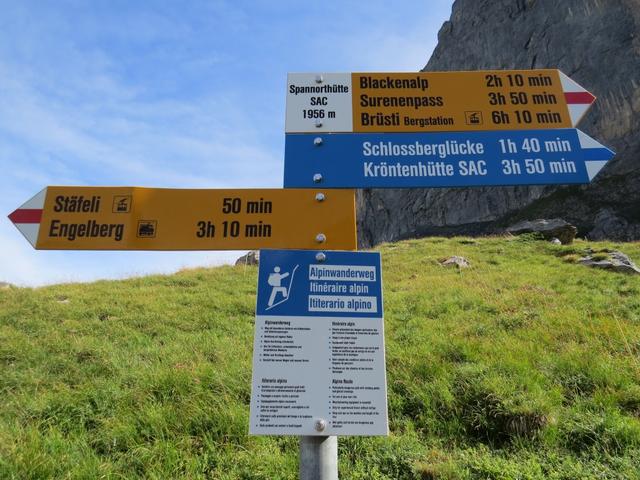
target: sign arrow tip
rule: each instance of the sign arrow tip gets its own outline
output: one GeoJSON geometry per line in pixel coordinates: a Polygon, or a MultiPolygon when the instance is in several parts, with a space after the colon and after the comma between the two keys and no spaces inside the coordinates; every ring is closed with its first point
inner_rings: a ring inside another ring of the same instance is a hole
{"type": "Polygon", "coordinates": [[[605,147],[594,139],[579,130],[576,130],[583,153],[585,156],[585,165],[589,180],[590,181],[599,173],[609,160],[610,160],[615,156],[615,152],[605,147]]]}
{"type": "Polygon", "coordinates": [[[606,165],[607,161],[586,161],[585,164],[587,171],[588,176],[590,181],[599,173],[602,168],[606,165]]]}
{"type": "Polygon", "coordinates": [[[8,219],[13,223],[20,232],[31,244],[35,249],[38,236],[47,189],[45,188],[17,209],[8,215],[8,219]]]}
{"type": "Polygon", "coordinates": [[[568,109],[573,125],[576,125],[589,109],[596,99],[596,97],[561,71],[558,71],[559,73],[561,83],[568,109]]]}

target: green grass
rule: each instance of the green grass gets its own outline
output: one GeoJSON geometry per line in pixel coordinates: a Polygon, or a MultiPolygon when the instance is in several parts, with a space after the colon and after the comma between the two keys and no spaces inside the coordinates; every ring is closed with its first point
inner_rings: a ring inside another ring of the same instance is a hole
{"type": "MultiPolygon", "coordinates": [[[[640,245],[578,242],[571,246],[557,246],[528,237],[509,239],[432,238],[382,245],[390,437],[340,438],[340,471],[342,479],[640,479],[640,278],[590,268],[574,263],[588,246],[595,252],[618,248],[640,263],[640,245]],[[442,268],[437,260],[459,254],[472,262],[469,269],[442,268]]],[[[0,290],[0,479],[115,479],[132,478],[297,479],[297,439],[290,437],[249,437],[248,426],[256,273],[255,267],[223,267],[117,281],[0,290]]]]}

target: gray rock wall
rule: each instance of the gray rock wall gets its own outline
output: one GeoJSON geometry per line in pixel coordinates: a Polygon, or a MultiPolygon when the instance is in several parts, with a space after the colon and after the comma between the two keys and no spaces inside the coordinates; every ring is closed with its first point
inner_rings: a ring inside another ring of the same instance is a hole
{"type": "Polygon", "coordinates": [[[429,235],[476,234],[497,232],[510,223],[524,219],[561,217],[578,226],[578,236],[595,239],[608,238],[623,240],[640,239],[640,0],[455,0],[450,20],[444,23],[438,35],[438,44],[424,71],[497,69],[558,68],[598,97],[597,101],[577,127],[616,152],[616,156],[590,185],[565,187],[491,187],[483,188],[394,190],[370,189],[358,191],[358,214],[359,242],[364,247],[387,241],[429,235]]]}

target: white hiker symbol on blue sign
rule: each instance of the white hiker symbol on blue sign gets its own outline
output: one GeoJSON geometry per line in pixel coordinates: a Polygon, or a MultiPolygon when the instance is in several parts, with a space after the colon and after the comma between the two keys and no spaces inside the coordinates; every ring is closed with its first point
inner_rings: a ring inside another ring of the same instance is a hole
{"type": "Polygon", "coordinates": [[[296,265],[293,270],[287,287],[282,285],[282,280],[289,277],[289,272],[280,273],[280,267],[275,265],[273,273],[269,274],[267,281],[268,285],[272,287],[272,290],[268,301],[266,311],[287,301],[290,295],[296,270],[298,269],[299,265],[296,265]],[[275,303],[278,293],[283,297],[280,301],[275,303]]]}

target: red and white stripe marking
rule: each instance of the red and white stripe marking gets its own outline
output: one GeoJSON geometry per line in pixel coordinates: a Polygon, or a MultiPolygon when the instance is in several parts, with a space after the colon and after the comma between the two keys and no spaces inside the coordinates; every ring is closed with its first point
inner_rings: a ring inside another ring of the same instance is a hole
{"type": "Polygon", "coordinates": [[[573,126],[576,126],[595,100],[597,98],[589,92],[567,76],[563,72],[559,71],[559,75],[565,98],[568,108],[570,117],[572,121],[573,126]]]}
{"type": "Polygon", "coordinates": [[[11,221],[31,244],[35,249],[38,236],[47,189],[45,188],[8,216],[11,221]]]}

